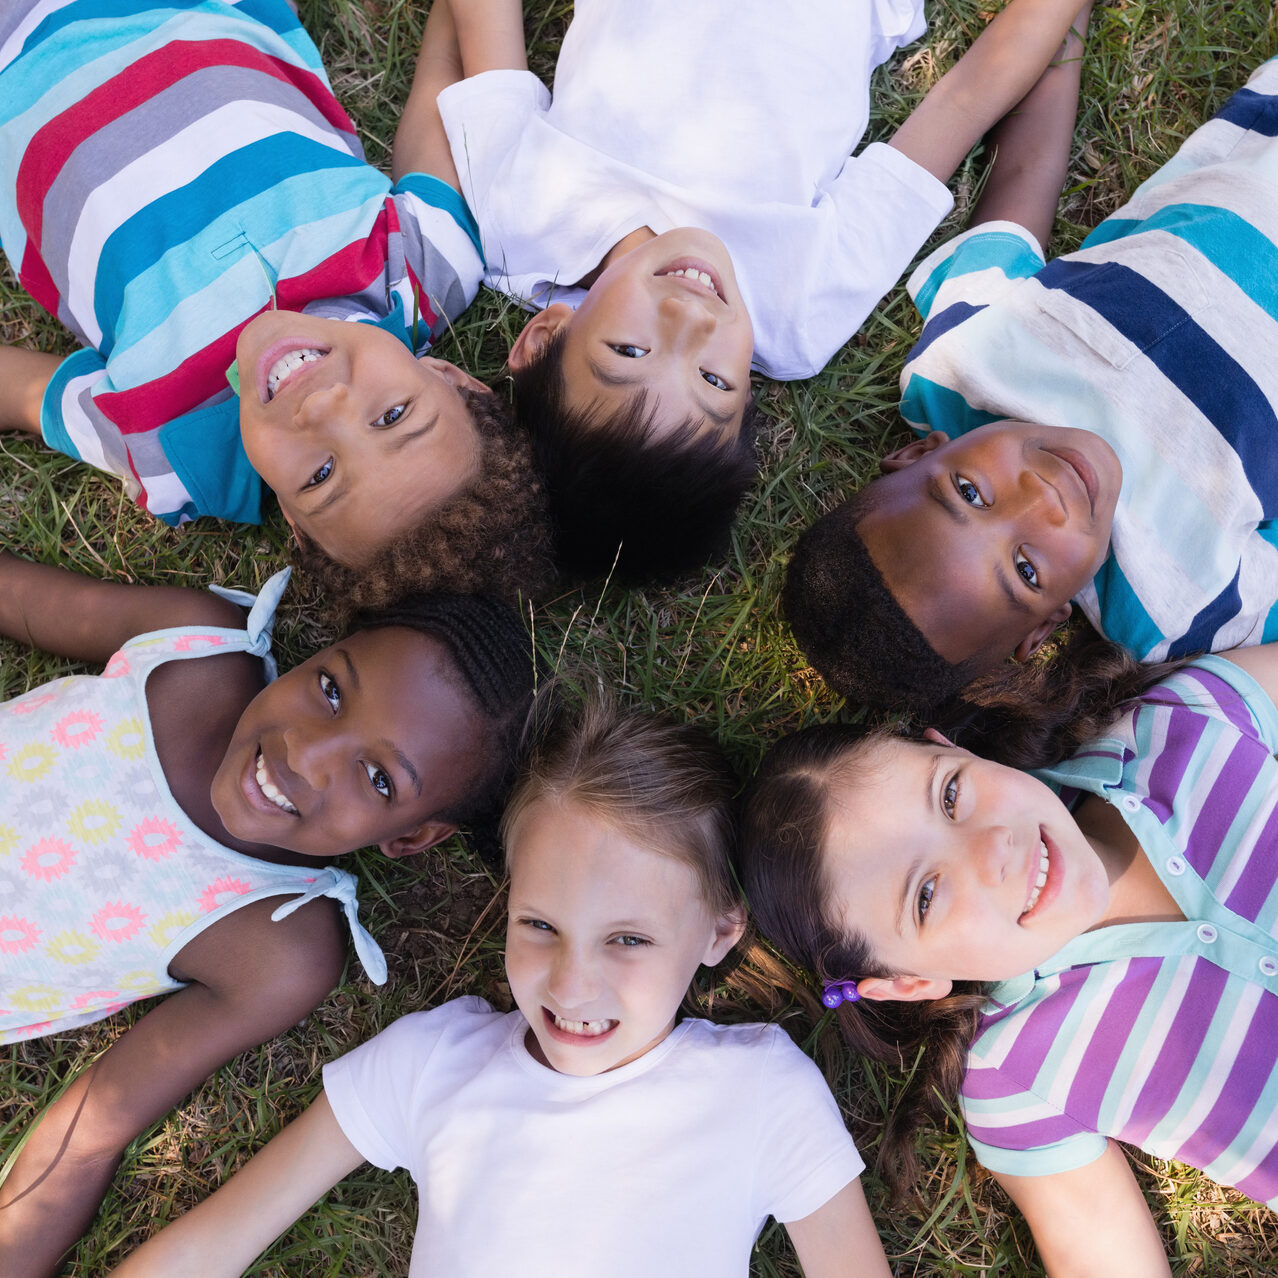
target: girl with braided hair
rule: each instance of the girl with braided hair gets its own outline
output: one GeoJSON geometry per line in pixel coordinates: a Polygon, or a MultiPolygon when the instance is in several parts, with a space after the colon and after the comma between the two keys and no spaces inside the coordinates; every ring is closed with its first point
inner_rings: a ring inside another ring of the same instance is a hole
{"type": "Polygon", "coordinates": [[[288,571],[270,579],[260,596],[99,582],[0,552],[0,632],[63,656],[106,664],[102,676],[72,676],[34,689],[0,707],[0,1043],[58,1032],[107,1016],[131,1001],[173,991],[72,1082],[36,1124],[0,1189],[0,1272],[13,1277],[52,1274],[61,1255],[87,1227],[129,1142],[232,1056],[280,1034],[314,1009],[338,981],[345,963],[344,917],[367,975],[379,985],[387,978],[384,955],[357,919],[356,880],[327,859],[372,844],[393,859],[423,851],[467,823],[482,827],[499,805],[533,689],[531,649],[518,615],[494,599],[423,595],[390,612],[363,615],[345,638],[276,679],[269,632],[288,571]]]}

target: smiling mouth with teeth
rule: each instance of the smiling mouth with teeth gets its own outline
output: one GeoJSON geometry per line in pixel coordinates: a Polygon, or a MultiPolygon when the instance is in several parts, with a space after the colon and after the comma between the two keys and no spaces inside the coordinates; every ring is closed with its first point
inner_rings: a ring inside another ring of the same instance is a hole
{"type": "Polygon", "coordinates": [[[295,807],[272,781],[264,760],[261,750],[259,748],[256,758],[256,782],[262,794],[272,803],[286,813],[293,815],[298,815],[298,811],[295,807]]]}
{"type": "Polygon", "coordinates": [[[315,348],[304,348],[290,351],[274,363],[267,375],[267,392],[268,400],[273,399],[284,382],[299,368],[322,359],[329,352],[315,348]]]}
{"type": "Polygon", "coordinates": [[[600,1036],[615,1026],[619,1022],[609,1019],[594,1021],[568,1020],[546,1010],[556,1028],[562,1032],[588,1038],[600,1036]]]}
{"type": "Polygon", "coordinates": [[[663,278],[681,278],[693,281],[708,289],[722,301],[723,296],[712,275],[708,272],[695,267],[687,267],[661,272],[663,278]]]}
{"type": "Polygon", "coordinates": [[[1045,842],[1040,838],[1040,845],[1038,871],[1034,885],[1022,914],[1022,918],[1031,912],[1037,903],[1043,888],[1047,881],[1050,865],[1050,859],[1045,842]]]}

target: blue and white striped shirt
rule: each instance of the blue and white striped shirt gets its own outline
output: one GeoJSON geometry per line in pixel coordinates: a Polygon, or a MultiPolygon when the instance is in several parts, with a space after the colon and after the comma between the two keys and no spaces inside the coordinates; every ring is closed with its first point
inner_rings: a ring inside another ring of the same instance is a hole
{"type": "Polygon", "coordinates": [[[927,323],[902,373],[902,414],[915,428],[957,435],[1004,418],[1093,430],[1115,449],[1124,471],[1108,560],[1076,599],[1096,627],[1146,661],[1278,639],[1278,167],[1278,63],[1270,62],[1074,253],[1045,264],[1039,246],[1024,228],[1005,222],[981,225],[942,246],[914,272],[908,287],[927,323]]]}

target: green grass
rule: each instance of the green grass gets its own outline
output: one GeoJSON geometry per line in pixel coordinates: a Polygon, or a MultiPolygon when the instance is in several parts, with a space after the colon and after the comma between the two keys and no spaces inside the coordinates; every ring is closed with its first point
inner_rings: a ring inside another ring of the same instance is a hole
{"type": "MultiPolygon", "coordinates": [[[[807,669],[777,616],[781,577],[793,539],[841,493],[868,480],[879,453],[905,436],[895,411],[899,369],[919,327],[913,308],[898,290],[821,375],[803,384],[756,384],[769,420],[760,445],[763,469],[723,565],[668,591],[569,590],[535,615],[536,642],[549,659],[592,671],[637,701],[674,710],[714,729],[744,772],[778,733],[848,712],[807,669]]],[[[510,1005],[501,965],[502,914],[495,881],[451,844],[411,864],[356,854],[370,925],[390,958],[391,982],[379,992],[356,972],[302,1027],[220,1071],[181,1108],[134,1143],[90,1234],[68,1262],[70,1276],[100,1275],[154,1228],[204,1196],[316,1094],[321,1065],[406,1012],[470,992],[510,1005]]],[[[1269,3],[1121,2],[1099,7],[1092,21],[1075,155],[1052,250],[1070,250],[1278,45],[1269,3]]],[[[205,525],[172,531],[136,513],[112,482],[9,435],[0,437],[0,543],[26,554],[122,580],[259,585],[287,558],[288,538],[277,516],[262,530],[205,525]]],[[[924,1136],[928,1181],[917,1209],[887,1213],[875,1182],[867,1186],[898,1275],[1038,1273],[1027,1229],[967,1154],[958,1130],[924,1136]]],[[[359,124],[372,162],[384,163],[412,70],[424,9],[401,0],[303,0],[302,17],[319,44],[339,97],[359,124]]],[[[367,1171],[345,1181],[250,1272],[292,1278],[405,1273],[415,1203],[408,1178],[367,1171]]],[[[1138,1156],[1139,1175],[1180,1276],[1278,1274],[1278,1217],[1190,1170],[1138,1156]]],[[[127,1028],[127,1012],[94,1028],[13,1047],[0,1054],[0,1149],[6,1153],[61,1085],[127,1028]]],[[[715,1013],[742,1018],[777,1014],[822,1063],[846,1109],[872,1123],[890,1106],[896,1080],[842,1052],[830,1025],[785,991],[762,1004],[728,984],[712,999],[715,1013]]],[[[994,4],[931,0],[929,36],[877,75],[870,136],[886,136],[981,27],[994,4]]],[[[520,317],[485,293],[439,351],[494,380],[520,317]]],[[[0,340],[69,352],[67,334],[23,297],[7,274],[0,281],[0,340]]],[[[0,696],[8,697],[73,668],[67,663],[5,643],[0,646],[0,696]]],[[[317,648],[325,638],[311,599],[292,594],[277,630],[285,665],[317,648]]],[[[571,5],[528,1],[533,68],[549,78],[571,5]]],[[[796,1275],[783,1230],[773,1228],[760,1241],[753,1273],[796,1275]]],[[[935,240],[961,226],[982,169],[979,155],[954,180],[959,207],[935,240]]]]}

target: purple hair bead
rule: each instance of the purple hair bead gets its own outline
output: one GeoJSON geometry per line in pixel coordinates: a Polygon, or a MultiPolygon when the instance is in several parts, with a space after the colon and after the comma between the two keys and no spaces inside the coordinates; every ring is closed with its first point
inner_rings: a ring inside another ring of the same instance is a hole
{"type": "Polygon", "coordinates": [[[855,981],[831,982],[825,986],[822,996],[822,1004],[831,1010],[835,1009],[843,1003],[859,1001],[862,997],[855,981]]]}

